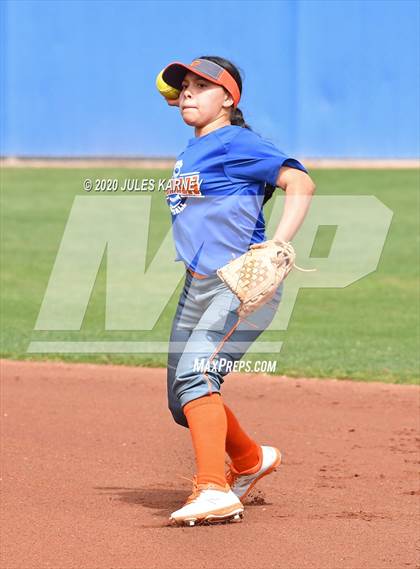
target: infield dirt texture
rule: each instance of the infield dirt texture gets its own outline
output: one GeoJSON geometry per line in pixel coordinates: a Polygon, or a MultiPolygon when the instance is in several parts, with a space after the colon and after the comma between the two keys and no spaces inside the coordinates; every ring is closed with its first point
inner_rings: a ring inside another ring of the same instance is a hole
{"type": "Polygon", "coordinates": [[[246,506],[243,523],[207,527],[181,528],[167,527],[168,516],[191,493],[191,484],[181,476],[192,478],[194,462],[188,430],[174,425],[165,404],[166,391],[164,370],[114,366],[3,361],[3,462],[2,537],[3,569],[315,569],[397,569],[418,567],[419,521],[418,387],[412,386],[232,374],[224,385],[224,398],[257,441],[279,445],[284,454],[284,463],[277,472],[261,481],[253,501],[246,506]]]}

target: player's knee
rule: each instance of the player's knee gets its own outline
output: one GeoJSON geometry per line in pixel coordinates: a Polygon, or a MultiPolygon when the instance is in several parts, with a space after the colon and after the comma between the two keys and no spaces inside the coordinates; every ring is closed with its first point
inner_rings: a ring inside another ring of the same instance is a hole
{"type": "Polygon", "coordinates": [[[181,406],[179,402],[170,401],[168,406],[174,420],[177,424],[184,427],[189,428],[187,420],[181,406]]]}
{"type": "Polygon", "coordinates": [[[220,387],[224,380],[222,372],[221,374],[216,368],[206,372],[198,371],[193,368],[189,368],[182,371],[177,370],[175,380],[173,384],[173,392],[177,400],[182,402],[184,406],[186,401],[197,398],[199,396],[205,395],[211,391],[219,391],[220,387]]]}

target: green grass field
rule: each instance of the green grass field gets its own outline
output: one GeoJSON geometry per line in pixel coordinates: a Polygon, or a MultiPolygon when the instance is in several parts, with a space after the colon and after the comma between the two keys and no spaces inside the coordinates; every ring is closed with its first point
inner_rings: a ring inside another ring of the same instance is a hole
{"type": "MultiPolygon", "coordinates": [[[[266,331],[264,339],[284,341],[283,347],[278,357],[277,373],[291,376],[330,377],[405,383],[418,382],[419,374],[419,172],[414,170],[318,170],[311,173],[317,185],[317,195],[374,195],[395,213],[377,271],[345,288],[301,289],[287,331],[266,331]]],[[[30,340],[140,340],[167,339],[181,283],[152,332],[104,331],[105,281],[106,265],[102,263],[81,331],[34,331],[35,323],[74,197],[85,194],[81,185],[85,178],[133,178],[168,177],[170,172],[111,169],[23,169],[4,168],[1,173],[1,284],[2,304],[1,309],[2,357],[17,359],[44,359],[154,366],[166,366],[166,355],[52,355],[36,356],[26,353],[30,340]]],[[[162,192],[152,194],[152,223],[149,238],[148,260],[152,259],[170,225],[169,215],[162,192]]],[[[313,251],[326,249],[331,238],[328,232],[319,232],[313,251]]],[[[268,220],[271,204],[265,213],[268,220]]]]}

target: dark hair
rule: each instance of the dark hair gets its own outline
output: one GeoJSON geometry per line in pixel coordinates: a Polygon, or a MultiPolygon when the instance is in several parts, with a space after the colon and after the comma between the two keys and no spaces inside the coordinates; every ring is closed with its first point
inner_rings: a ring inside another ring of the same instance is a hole
{"type": "MultiPolygon", "coordinates": [[[[230,60],[216,56],[201,56],[197,59],[204,59],[217,64],[227,70],[235,80],[239,88],[240,93],[242,94],[242,78],[239,70],[230,60]]],[[[235,109],[232,105],[230,120],[232,125],[239,126],[247,129],[252,130],[251,126],[246,123],[241,110],[237,107],[235,109]]],[[[275,190],[275,186],[265,183],[263,206],[270,198],[271,198],[275,190]]]]}

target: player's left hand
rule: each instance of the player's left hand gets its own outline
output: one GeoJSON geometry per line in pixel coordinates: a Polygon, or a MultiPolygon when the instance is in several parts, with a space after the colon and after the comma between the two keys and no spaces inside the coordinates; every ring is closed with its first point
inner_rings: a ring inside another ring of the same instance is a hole
{"type": "MultiPolygon", "coordinates": [[[[238,310],[239,317],[245,317],[269,301],[275,294],[280,284],[294,267],[303,271],[307,271],[295,265],[295,259],[296,255],[293,247],[290,242],[267,240],[267,241],[251,245],[250,250],[216,271],[219,277],[238,298],[241,304],[238,310]]],[[[308,269],[311,271],[316,269],[308,269]]]]}
{"type": "Polygon", "coordinates": [[[294,266],[295,254],[293,247],[290,243],[269,240],[251,246],[249,251],[218,270],[217,274],[221,279],[239,299],[241,303],[238,311],[239,317],[244,317],[253,312],[273,297],[279,285],[294,266]]]}

